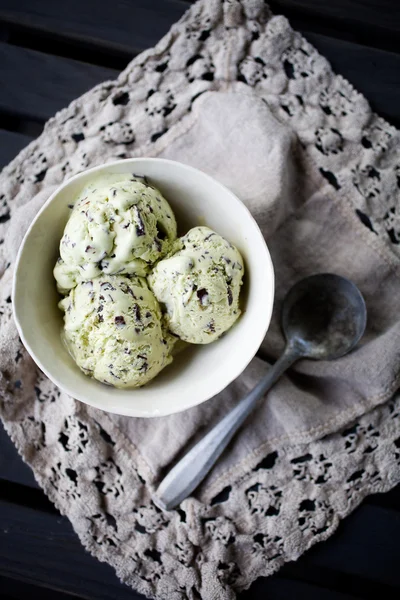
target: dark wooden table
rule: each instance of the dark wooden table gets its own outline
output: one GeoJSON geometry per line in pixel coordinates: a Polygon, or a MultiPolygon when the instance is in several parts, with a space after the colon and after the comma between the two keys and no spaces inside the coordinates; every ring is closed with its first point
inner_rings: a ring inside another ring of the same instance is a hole
{"type": "MultiPolygon", "coordinates": [[[[138,52],[154,45],[187,8],[189,3],[181,0],[65,0],[0,0],[0,167],[8,163],[15,154],[40,133],[46,120],[72,100],[103,80],[114,78],[138,52]]],[[[30,470],[22,461],[0,425],[0,598],[24,599],[31,596],[54,600],[81,598],[97,600],[111,598],[136,600],[143,597],[118,582],[111,567],[98,562],[84,551],[66,518],[61,517],[37,485],[30,470]]],[[[335,535],[306,553],[299,561],[286,565],[276,576],[256,581],[248,591],[239,596],[243,599],[293,600],[303,598],[310,600],[400,599],[400,485],[387,494],[369,497],[340,527],[335,535]]],[[[280,0],[270,3],[275,12],[285,14],[331,62],[336,70],[349,79],[370,101],[374,109],[396,126],[400,127],[400,3],[396,0],[280,0]]]]}

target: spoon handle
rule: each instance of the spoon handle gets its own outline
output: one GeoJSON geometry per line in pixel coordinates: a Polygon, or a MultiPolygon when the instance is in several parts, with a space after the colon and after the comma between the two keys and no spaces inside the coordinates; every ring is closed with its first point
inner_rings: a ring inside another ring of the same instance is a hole
{"type": "Polygon", "coordinates": [[[246,396],[179,461],[161,482],[153,499],[156,505],[165,510],[169,510],[175,507],[188,496],[195,489],[208,473],[230,441],[262,396],[273,386],[280,377],[300,356],[299,350],[295,346],[289,345],[281,356],[250,393],[246,396]]]}

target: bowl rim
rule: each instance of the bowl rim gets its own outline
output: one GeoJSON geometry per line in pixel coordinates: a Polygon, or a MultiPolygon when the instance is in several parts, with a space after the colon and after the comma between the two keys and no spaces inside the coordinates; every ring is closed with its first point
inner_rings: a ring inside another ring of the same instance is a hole
{"type": "Polygon", "coordinates": [[[12,285],[12,308],[14,321],[22,343],[35,363],[48,378],[61,390],[72,398],[102,411],[129,417],[148,418],[172,415],[190,409],[207,401],[219,394],[235,380],[239,377],[254,358],[269,328],[273,311],[275,291],[275,274],[272,259],[266,242],[258,224],[248,208],[233,191],[213,177],[200,169],[175,160],[153,157],[135,157],[110,162],[87,169],[76,174],[59,185],[49,197],[35,216],[25,234],[19,247],[16,259],[12,285]],[[38,357],[27,340],[18,315],[18,302],[16,302],[16,290],[22,263],[21,258],[26,243],[39,218],[46,209],[67,186],[88,175],[129,163],[135,164],[140,162],[169,164],[174,167],[178,165],[182,169],[199,174],[203,177],[221,188],[231,196],[233,201],[241,205],[252,223],[257,234],[261,241],[265,251],[266,266],[270,276],[270,304],[265,306],[265,326],[260,329],[254,345],[255,350],[249,353],[248,357],[241,366],[241,370],[225,379],[221,384],[216,386],[212,394],[183,407],[175,407],[171,410],[148,411],[144,406],[142,411],[129,412],[118,408],[119,401],[110,395],[109,404],[106,409],[102,403],[96,401],[96,393],[90,399],[84,394],[80,394],[70,388],[68,384],[59,380],[57,376],[51,373],[38,357]]]}

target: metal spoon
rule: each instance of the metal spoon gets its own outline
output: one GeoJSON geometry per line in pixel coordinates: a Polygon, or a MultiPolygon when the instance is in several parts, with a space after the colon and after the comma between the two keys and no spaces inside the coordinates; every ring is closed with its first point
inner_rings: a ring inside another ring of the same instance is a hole
{"type": "Polygon", "coordinates": [[[162,481],[153,500],[162,509],[169,510],[175,507],[193,491],[205,477],[242,424],[255,407],[258,401],[293,363],[302,358],[318,360],[330,360],[338,358],[346,354],[357,344],[364,332],[366,324],[366,308],[364,300],[359,290],[351,281],[333,274],[318,274],[302,280],[293,286],[283,302],[282,325],[286,340],[286,346],[282,355],[254,389],[178,462],[162,481]]]}

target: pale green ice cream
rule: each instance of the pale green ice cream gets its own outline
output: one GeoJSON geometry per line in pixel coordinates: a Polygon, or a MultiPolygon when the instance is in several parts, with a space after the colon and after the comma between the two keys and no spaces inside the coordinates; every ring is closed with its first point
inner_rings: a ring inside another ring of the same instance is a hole
{"type": "Polygon", "coordinates": [[[206,227],[196,227],[175,242],[169,255],[158,263],[148,277],[149,284],[157,299],[166,309],[164,318],[169,330],[186,342],[204,344],[212,342],[231,327],[240,315],[239,298],[244,272],[243,260],[238,250],[221,236],[206,227]]]}
{"type": "Polygon", "coordinates": [[[64,312],[64,340],[74,360],[84,373],[102,382],[119,388],[142,386],[153,378],[167,365],[172,361],[171,352],[175,339],[162,328],[161,321],[162,317],[159,305],[144,278],[134,277],[101,275],[95,279],[80,283],[58,304],[64,312]]]}
{"type": "Polygon", "coordinates": [[[171,244],[176,238],[176,221],[171,208],[165,198],[144,178],[128,174],[105,174],[90,182],[81,192],[75,203],[60,243],[60,256],[54,269],[54,273],[60,293],[66,293],[80,282],[90,280],[102,274],[130,274],[142,276],[146,275],[153,264],[170,250],[171,244]]]}

